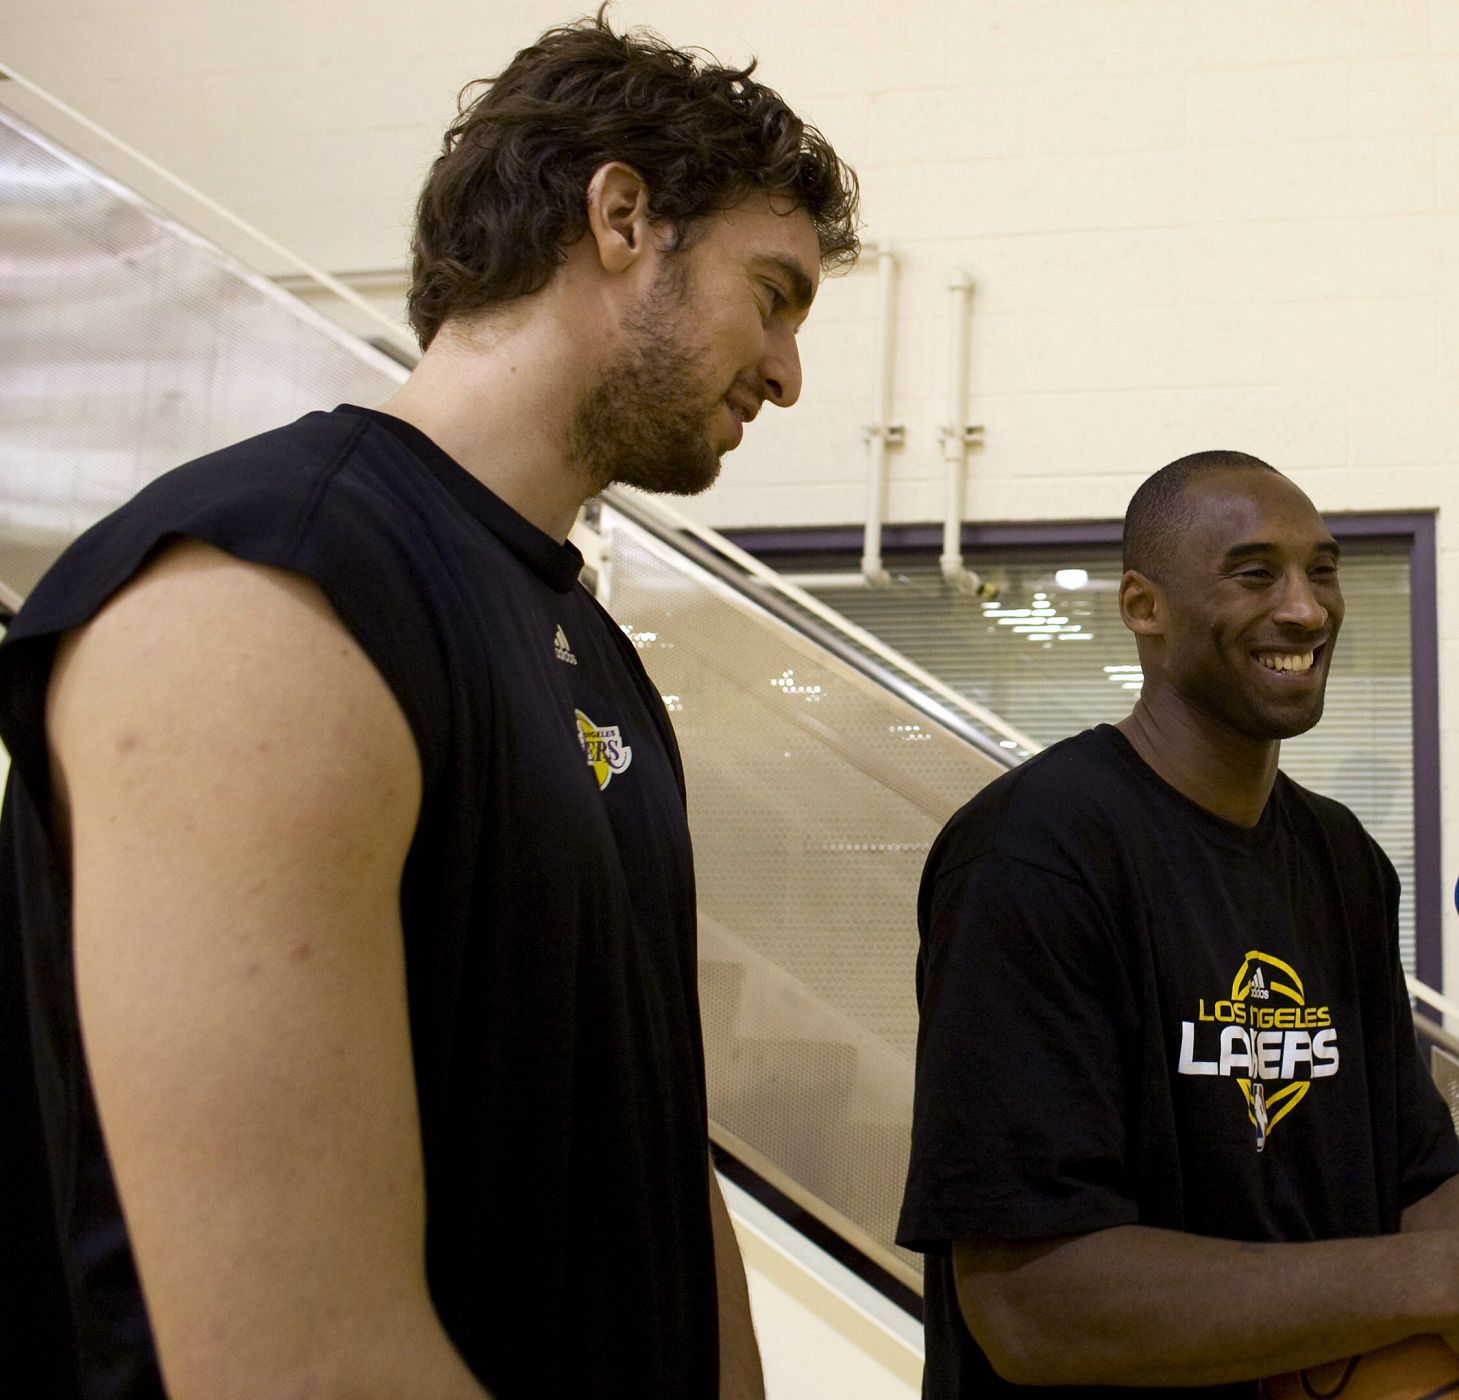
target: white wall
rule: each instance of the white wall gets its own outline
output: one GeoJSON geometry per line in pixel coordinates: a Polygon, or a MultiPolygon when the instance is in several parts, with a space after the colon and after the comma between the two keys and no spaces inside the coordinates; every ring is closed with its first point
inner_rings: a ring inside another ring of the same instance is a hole
{"type": "MultiPolygon", "coordinates": [[[[618,22],[649,21],[675,41],[702,44],[733,60],[758,51],[764,77],[821,126],[863,176],[867,237],[891,241],[902,257],[896,408],[908,441],[892,458],[891,519],[929,520],[940,511],[940,426],[949,274],[962,266],[975,277],[970,417],[987,429],[971,470],[967,512],[979,519],[1117,517],[1139,479],[1177,454],[1219,445],[1255,452],[1297,477],[1324,510],[1439,509],[1441,674],[1446,696],[1459,679],[1459,0],[949,0],[945,2],[651,0],[618,5],[618,22]]],[[[479,0],[311,0],[155,1],[144,9],[118,0],[9,0],[0,56],[330,270],[400,267],[412,196],[461,82],[494,69],[568,8],[541,0],[492,7],[479,0]]],[[[761,418],[697,513],[713,524],[854,522],[863,508],[861,425],[867,415],[873,277],[864,270],[829,285],[802,336],[808,383],[800,409],[761,418]]],[[[1445,707],[1445,872],[1459,868],[1459,706],[1445,707]]],[[[1459,927],[1449,912],[1449,956],[1459,960],[1459,927]]]]}

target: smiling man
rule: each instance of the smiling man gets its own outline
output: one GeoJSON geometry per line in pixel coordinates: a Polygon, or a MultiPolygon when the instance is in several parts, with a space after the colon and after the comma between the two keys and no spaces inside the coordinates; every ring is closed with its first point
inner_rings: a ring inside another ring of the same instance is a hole
{"type": "Polygon", "coordinates": [[[927,1398],[949,1400],[1000,1394],[1149,1395],[1153,1386],[1255,1397],[1258,1379],[1432,1332],[1459,1344],[1459,1150],[1450,1116],[1418,1057],[1397,945],[1398,882],[1390,863],[1348,810],[1291,782],[1277,769],[1280,742],[1317,724],[1343,615],[1337,544],[1305,494],[1266,463],[1237,452],[1206,452],[1173,462],[1140,487],[1127,512],[1120,613],[1135,637],[1145,681],[1132,715],[1057,744],[983,791],[951,820],[929,857],[920,899],[919,1038],[913,1150],[899,1239],[927,1253],[927,1398]]]}
{"type": "Polygon", "coordinates": [[[739,1255],[708,1163],[692,868],[678,756],[662,701],[621,631],[576,580],[582,560],[565,539],[584,500],[613,481],[680,494],[704,490],[764,404],[791,407],[802,387],[796,339],[824,269],[856,257],[856,181],[821,137],[747,71],[718,67],[644,33],[614,34],[601,18],[546,33],[461,111],[420,197],[410,310],[425,355],[385,406],[324,411],[171,472],[77,543],[37,588],[0,649],[0,727],[14,760],[0,852],[0,999],[7,1104],[0,1336],[47,1397],[313,1400],[760,1396],[763,1392],[739,1255]]]}

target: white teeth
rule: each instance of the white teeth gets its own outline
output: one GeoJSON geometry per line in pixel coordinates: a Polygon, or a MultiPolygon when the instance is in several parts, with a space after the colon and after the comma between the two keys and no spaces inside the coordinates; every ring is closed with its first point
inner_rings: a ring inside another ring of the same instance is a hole
{"type": "Polygon", "coordinates": [[[1280,655],[1258,654],[1256,658],[1259,664],[1276,671],[1302,673],[1311,669],[1315,653],[1310,651],[1305,653],[1280,655]]]}

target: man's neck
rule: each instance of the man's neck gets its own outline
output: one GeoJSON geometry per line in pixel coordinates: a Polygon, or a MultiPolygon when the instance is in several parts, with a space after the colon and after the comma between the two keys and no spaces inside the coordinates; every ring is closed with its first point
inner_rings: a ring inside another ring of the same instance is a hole
{"type": "Polygon", "coordinates": [[[453,459],[530,522],[560,542],[566,538],[582,504],[598,488],[571,462],[567,450],[569,419],[587,376],[576,351],[537,323],[474,328],[443,327],[408,380],[380,409],[419,428],[453,459]]]}
{"type": "Polygon", "coordinates": [[[1229,822],[1248,828],[1257,826],[1276,780],[1279,742],[1254,740],[1219,727],[1177,703],[1150,703],[1142,696],[1130,715],[1116,725],[1135,749],[1136,753],[1167,783],[1191,801],[1229,822]]]}

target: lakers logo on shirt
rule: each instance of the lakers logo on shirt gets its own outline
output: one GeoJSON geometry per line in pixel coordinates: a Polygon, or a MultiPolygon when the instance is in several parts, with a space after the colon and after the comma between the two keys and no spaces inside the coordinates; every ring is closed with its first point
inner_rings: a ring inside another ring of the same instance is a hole
{"type": "Polygon", "coordinates": [[[589,767],[593,769],[600,789],[606,789],[613,776],[623,773],[632,762],[632,748],[624,743],[618,726],[598,725],[581,710],[575,710],[580,740],[589,767]]]}
{"type": "Polygon", "coordinates": [[[1291,964],[1257,949],[1246,953],[1226,998],[1198,1000],[1195,1019],[1183,1021],[1178,1072],[1183,1075],[1232,1077],[1240,1088],[1257,1151],[1263,1151],[1272,1131],[1308,1095],[1314,1081],[1338,1074],[1340,1060],[1337,1031],[1329,1007],[1309,1005],[1302,980],[1291,964]]]}

